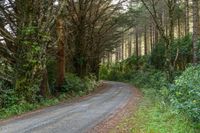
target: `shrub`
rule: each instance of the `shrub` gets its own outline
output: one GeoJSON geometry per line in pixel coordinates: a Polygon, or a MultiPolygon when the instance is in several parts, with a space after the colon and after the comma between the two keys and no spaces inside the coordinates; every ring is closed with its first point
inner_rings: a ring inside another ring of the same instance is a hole
{"type": "Polygon", "coordinates": [[[0,82],[0,107],[2,107],[2,108],[11,106],[15,104],[18,104],[16,103],[20,100],[19,99],[17,96],[15,91],[9,82],[2,80],[0,82]]]}
{"type": "Polygon", "coordinates": [[[155,45],[154,49],[153,49],[150,57],[150,61],[151,65],[153,65],[156,69],[160,69],[163,70],[163,66],[165,65],[165,61],[166,59],[164,55],[165,51],[165,45],[163,41],[161,40],[156,44],[155,45]]]}
{"type": "Polygon", "coordinates": [[[182,75],[175,80],[175,84],[171,87],[171,93],[172,97],[171,100],[172,102],[176,107],[177,108],[184,112],[191,118],[196,121],[200,122],[200,66],[194,66],[190,67],[183,72],[182,75]]]}
{"type": "Polygon", "coordinates": [[[147,56],[137,57],[133,55],[127,59],[121,62],[119,62],[115,64],[105,64],[101,66],[100,71],[100,78],[106,80],[121,81],[125,81],[129,80],[134,76],[132,76],[134,72],[136,72],[137,69],[142,70],[143,70],[149,67],[148,63],[147,62],[149,61],[147,61],[149,57],[147,56]]]}
{"type": "Polygon", "coordinates": [[[97,81],[96,83],[97,79],[94,75],[90,75],[85,77],[83,83],[84,81],[85,87],[89,93],[90,92],[93,91],[97,85],[97,81]]]}
{"type": "MultiPolygon", "coordinates": [[[[4,108],[0,110],[0,115],[2,112],[2,117],[10,116],[15,115],[21,114],[27,111],[29,111],[37,108],[39,105],[35,104],[28,103],[24,102],[25,103],[21,103],[14,105],[13,105],[8,108],[4,108]]],[[[0,119],[2,119],[1,116],[0,119]]]]}
{"type": "Polygon", "coordinates": [[[56,68],[58,67],[56,66],[57,64],[55,59],[51,59],[53,58],[51,57],[48,58],[47,66],[48,76],[48,80],[49,86],[51,91],[56,91],[53,89],[55,89],[56,75],[57,77],[56,71],[58,70],[56,68]]]}
{"type": "Polygon", "coordinates": [[[99,74],[100,79],[107,79],[107,77],[109,72],[109,68],[106,64],[102,64],[104,65],[101,65],[100,69],[100,73],[99,74]]]}
{"type": "Polygon", "coordinates": [[[9,89],[7,90],[1,90],[0,93],[1,93],[0,96],[0,103],[1,107],[7,107],[11,106],[15,104],[18,104],[16,103],[20,100],[19,99],[16,94],[14,90],[13,89],[9,89]]]}
{"type": "Polygon", "coordinates": [[[63,86],[62,89],[63,92],[78,92],[84,89],[84,85],[82,81],[82,79],[77,76],[73,74],[67,74],[65,77],[65,81],[63,86]]]}
{"type": "Polygon", "coordinates": [[[80,95],[84,95],[84,94],[89,92],[93,90],[96,86],[97,84],[95,76],[91,76],[93,75],[84,78],[82,79],[79,77],[73,74],[67,74],[65,78],[65,82],[62,88],[62,91],[68,93],[79,93],[80,95]]]}
{"type": "Polygon", "coordinates": [[[134,73],[133,74],[133,78],[132,76],[131,82],[132,82],[139,87],[147,89],[149,88],[150,89],[152,88],[156,90],[160,90],[163,86],[167,86],[168,82],[166,78],[165,73],[162,72],[158,70],[151,69],[147,69],[144,71],[138,71],[134,73]]]}
{"type": "Polygon", "coordinates": [[[127,129],[127,126],[132,126],[128,128],[130,133],[195,133],[196,131],[193,127],[190,121],[184,115],[180,114],[176,114],[173,110],[174,110],[172,107],[168,106],[165,107],[165,109],[161,108],[159,101],[154,102],[156,103],[151,103],[151,99],[147,99],[143,100],[139,107],[139,109],[121,125],[120,129],[127,129]]]}
{"type": "Polygon", "coordinates": [[[116,81],[118,80],[122,80],[122,78],[124,71],[123,65],[125,64],[121,63],[118,63],[116,64],[109,64],[111,65],[106,64],[101,66],[100,71],[100,78],[106,80],[112,80],[116,81]]]}
{"type": "MultiPolygon", "coordinates": [[[[192,39],[190,35],[188,35],[179,39],[174,40],[174,42],[170,45],[172,46],[170,50],[171,60],[172,58],[171,63],[172,61],[173,63],[177,56],[177,51],[178,53],[178,57],[175,63],[175,69],[177,70],[181,70],[181,71],[185,69],[188,64],[192,62],[192,39]]],[[[165,49],[165,44],[163,40],[160,40],[155,46],[152,52],[150,57],[150,61],[151,65],[152,65],[157,69],[164,70],[164,68],[166,57],[164,55],[166,48],[165,49]]]]}

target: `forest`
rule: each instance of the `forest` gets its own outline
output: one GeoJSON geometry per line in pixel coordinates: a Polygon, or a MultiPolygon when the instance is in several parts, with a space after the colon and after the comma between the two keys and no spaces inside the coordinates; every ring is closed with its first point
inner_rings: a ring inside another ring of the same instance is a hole
{"type": "Polygon", "coordinates": [[[119,124],[118,129],[113,131],[114,133],[120,130],[132,133],[198,133],[200,130],[200,42],[200,0],[28,0],[0,0],[0,120],[2,120],[34,110],[44,107],[54,105],[71,98],[84,96],[93,92],[101,84],[102,80],[123,82],[131,84],[139,88],[143,96],[137,110],[133,115],[123,122],[119,124]]]}

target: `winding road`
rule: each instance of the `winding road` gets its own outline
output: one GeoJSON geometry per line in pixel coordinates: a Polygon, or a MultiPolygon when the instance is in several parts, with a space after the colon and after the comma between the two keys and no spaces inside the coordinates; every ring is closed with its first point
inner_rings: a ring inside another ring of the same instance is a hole
{"type": "Polygon", "coordinates": [[[119,109],[126,105],[129,100],[133,95],[131,89],[134,89],[129,85],[124,83],[114,82],[104,82],[108,85],[104,90],[98,93],[84,99],[80,102],[67,103],[55,106],[49,107],[40,111],[39,113],[33,114],[20,118],[12,120],[8,120],[8,121],[0,124],[0,133],[85,133],[99,123],[115,113],[119,109]]]}

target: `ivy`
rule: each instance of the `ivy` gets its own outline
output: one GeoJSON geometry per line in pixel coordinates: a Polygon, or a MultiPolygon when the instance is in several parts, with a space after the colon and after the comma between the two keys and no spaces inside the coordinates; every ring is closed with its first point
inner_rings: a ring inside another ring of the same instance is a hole
{"type": "Polygon", "coordinates": [[[21,100],[25,100],[31,102],[33,102],[37,100],[39,89],[43,74],[43,70],[45,69],[46,65],[46,53],[45,46],[48,42],[46,41],[49,41],[48,36],[48,34],[44,33],[43,34],[39,32],[39,31],[36,27],[32,26],[27,26],[29,27],[24,27],[21,31],[21,36],[18,41],[19,42],[18,47],[17,57],[18,61],[15,68],[16,75],[15,86],[16,92],[18,93],[19,97],[22,97],[21,100]]]}

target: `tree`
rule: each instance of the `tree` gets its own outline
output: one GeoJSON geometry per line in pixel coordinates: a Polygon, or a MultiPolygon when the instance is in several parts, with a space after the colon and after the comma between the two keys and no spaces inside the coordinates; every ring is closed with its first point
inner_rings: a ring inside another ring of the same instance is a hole
{"type": "Polygon", "coordinates": [[[199,21],[200,23],[199,18],[199,4],[198,0],[193,0],[193,62],[194,64],[198,63],[198,54],[197,56],[198,52],[198,46],[200,34],[199,30],[200,28],[199,21]]]}
{"type": "Polygon", "coordinates": [[[158,15],[159,13],[157,9],[157,5],[162,1],[153,0],[147,4],[147,1],[143,0],[141,0],[141,1],[146,8],[149,12],[151,16],[154,21],[156,27],[160,34],[162,38],[165,42],[165,55],[166,59],[165,64],[166,64],[165,66],[168,72],[168,77],[171,81],[172,79],[172,74],[174,70],[170,53],[171,47],[172,42],[173,44],[174,38],[174,29],[175,17],[174,17],[176,6],[176,0],[169,0],[165,1],[166,5],[163,5],[167,7],[168,11],[168,15],[169,19],[168,18],[169,26],[169,34],[168,36],[165,32],[165,28],[162,23],[162,17],[161,19],[158,15]]]}
{"type": "Polygon", "coordinates": [[[48,87],[46,67],[47,57],[47,52],[48,44],[51,43],[51,37],[50,33],[57,17],[61,12],[65,3],[64,1],[60,1],[59,8],[54,8],[54,0],[46,1],[40,1],[36,0],[30,1],[19,1],[21,0],[12,1],[8,0],[4,5],[0,5],[1,12],[0,35],[2,39],[0,43],[1,58],[4,58],[9,64],[12,74],[11,72],[12,77],[11,82],[14,83],[15,89],[21,99],[31,102],[35,100],[40,87],[40,91],[43,96],[49,93],[48,87]]]}
{"type": "Polygon", "coordinates": [[[56,27],[57,31],[58,43],[58,45],[57,50],[58,48],[57,55],[57,75],[56,86],[59,92],[60,90],[61,92],[61,89],[64,83],[65,75],[65,47],[66,43],[65,36],[66,38],[65,34],[64,21],[62,16],[59,16],[57,19],[56,27]]]}
{"type": "Polygon", "coordinates": [[[185,0],[184,2],[185,8],[185,35],[189,34],[189,29],[190,25],[189,27],[189,19],[190,21],[189,17],[190,19],[189,12],[189,8],[190,10],[189,5],[189,0],[185,0]]]}
{"type": "Polygon", "coordinates": [[[71,32],[72,41],[73,45],[73,56],[72,63],[74,68],[74,72],[79,76],[82,77],[86,76],[91,73],[98,75],[99,65],[101,62],[101,58],[105,57],[105,52],[114,50],[114,49],[119,42],[119,38],[121,34],[118,23],[117,16],[119,13],[120,8],[123,1],[119,0],[118,4],[113,4],[111,0],[96,0],[98,1],[90,0],[76,1],[68,0],[68,3],[66,7],[69,14],[69,19],[72,26],[67,27],[71,32]]]}

